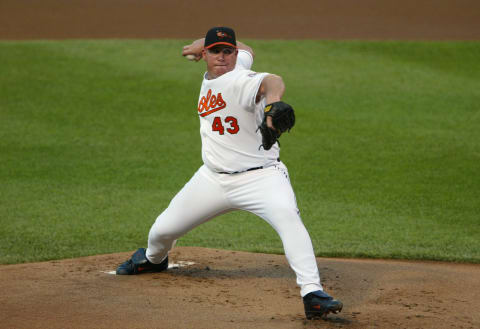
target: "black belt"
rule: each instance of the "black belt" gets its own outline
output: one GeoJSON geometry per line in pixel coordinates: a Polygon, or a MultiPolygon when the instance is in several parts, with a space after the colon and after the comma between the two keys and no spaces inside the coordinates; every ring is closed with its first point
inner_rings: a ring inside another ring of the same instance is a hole
{"type": "MultiPolygon", "coordinates": [[[[218,172],[216,173],[223,174],[234,174],[250,171],[261,169],[265,168],[263,167],[265,166],[258,166],[260,167],[255,167],[247,169],[242,171],[230,172],[218,172]]],[[[280,162],[280,158],[277,158],[277,161],[280,162]]]]}

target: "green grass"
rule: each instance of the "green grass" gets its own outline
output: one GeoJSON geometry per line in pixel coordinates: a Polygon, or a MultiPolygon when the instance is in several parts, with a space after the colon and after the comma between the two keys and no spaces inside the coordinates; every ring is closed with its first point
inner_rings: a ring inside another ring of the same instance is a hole
{"type": "MultiPolygon", "coordinates": [[[[284,99],[297,109],[297,124],[290,134],[282,137],[282,160],[287,164],[304,222],[311,235],[317,256],[425,259],[480,263],[480,79],[480,42],[393,42],[269,41],[247,40],[254,48],[257,56],[253,69],[281,74],[288,86],[284,99]]],[[[149,228],[157,216],[201,164],[196,105],[204,64],[187,62],[179,54],[186,40],[128,41],[90,41],[0,42],[0,263],[28,262],[131,250],[145,245],[149,228]]],[[[284,252],[275,232],[259,218],[244,212],[235,212],[218,218],[193,230],[180,240],[178,244],[277,253],[284,252]]]]}

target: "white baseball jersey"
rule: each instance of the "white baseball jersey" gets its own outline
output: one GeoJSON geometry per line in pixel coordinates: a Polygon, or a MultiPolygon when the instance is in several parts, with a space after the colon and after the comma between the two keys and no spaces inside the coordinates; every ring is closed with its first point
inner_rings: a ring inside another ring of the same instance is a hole
{"type": "Polygon", "coordinates": [[[235,69],[211,80],[206,79],[207,74],[205,73],[200,92],[198,103],[198,113],[200,120],[200,133],[202,141],[202,158],[205,165],[214,172],[239,172],[261,166],[266,167],[276,162],[279,155],[279,148],[277,143],[268,152],[261,147],[262,137],[258,128],[264,118],[263,109],[266,101],[263,99],[256,103],[257,92],[263,80],[269,73],[258,73],[250,70],[253,60],[251,54],[244,50],[239,50],[235,69]]]}

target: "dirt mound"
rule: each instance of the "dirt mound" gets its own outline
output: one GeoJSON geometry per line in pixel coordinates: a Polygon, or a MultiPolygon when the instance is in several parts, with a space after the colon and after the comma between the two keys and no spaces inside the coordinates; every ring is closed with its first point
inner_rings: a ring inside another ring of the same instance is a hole
{"type": "Polygon", "coordinates": [[[171,254],[171,263],[195,262],[195,264],[158,273],[133,276],[118,276],[107,273],[129,257],[130,253],[96,256],[77,259],[28,264],[0,266],[0,288],[2,292],[0,299],[1,328],[189,328],[401,328],[480,328],[480,317],[476,311],[480,308],[480,265],[369,260],[317,259],[326,290],[344,302],[344,311],[336,315],[330,315],[328,320],[307,321],[304,316],[303,307],[293,271],[289,267],[284,256],[186,247],[178,247],[171,254]]]}

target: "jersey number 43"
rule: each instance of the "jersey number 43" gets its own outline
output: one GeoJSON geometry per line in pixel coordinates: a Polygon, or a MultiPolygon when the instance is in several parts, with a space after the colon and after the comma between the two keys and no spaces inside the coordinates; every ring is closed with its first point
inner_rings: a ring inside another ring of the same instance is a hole
{"type": "Polygon", "coordinates": [[[217,131],[220,135],[224,135],[225,131],[231,134],[236,134],[238,133],[240,129],[238,125],[237,119],[235,117],[229,116],[224,119],[225,125],[222,123],[222,119],[218,116],[214,118],[212,125],[212,131],[217,131]]]}

